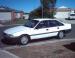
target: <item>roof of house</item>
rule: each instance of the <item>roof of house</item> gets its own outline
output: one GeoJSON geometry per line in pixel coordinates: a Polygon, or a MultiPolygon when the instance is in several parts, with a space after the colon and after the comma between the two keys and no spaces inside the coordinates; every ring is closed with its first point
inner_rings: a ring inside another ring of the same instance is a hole
{"type": "Polygon", "coordinates": [[[56,9],[57,12],[64,12],[71,11],[71,8],[69,8],[65,6],[62,6],[56,9]]]}
{"type": "Polygon", "coordinates": [[[0,6],[0,12],[12,12],[13,11],[17,13],[18,12],[24,12],[22,11],[16,10],[8,7],[6,6],[0,6]]]}
{"type": "Polygon", "coordinates": [[[60,9],[65,8],[69,8],[65,6],[60,6],[62,7],[59,7],[60,9]]]}
{"type": "Polygon", "coordinates": [[[15,10],[6,6],[0,6],[0,12],[10,12],[15,10]]]}

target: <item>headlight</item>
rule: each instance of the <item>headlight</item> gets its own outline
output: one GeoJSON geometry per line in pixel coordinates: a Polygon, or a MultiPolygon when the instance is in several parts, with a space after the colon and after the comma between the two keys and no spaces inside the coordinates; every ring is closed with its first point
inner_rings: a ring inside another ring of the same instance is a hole
{"type": "Polygon", "coordinates": [[[10,37],[15,37],[13,35],[9,34],[7,35],[10,37]]]}

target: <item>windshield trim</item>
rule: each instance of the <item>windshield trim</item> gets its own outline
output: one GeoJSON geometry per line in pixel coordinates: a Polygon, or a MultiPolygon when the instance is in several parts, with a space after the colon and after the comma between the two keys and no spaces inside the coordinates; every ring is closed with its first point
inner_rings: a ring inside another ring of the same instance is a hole
{"type": "Polygon", "coordinates": [[[42,21],[37,21],[39,22],[35,25],[34,29],[36,29],[37,25],[42,21]]]}
{"type": "Polygon", "coordinates": [[[39,21],[37,20],[29,20],[27,21],[32,21],[36,22],[37,21],[36,25],[35,23],[34,26],[29,26],[25,25],[28,23],[26,22],[27,23],[23,25],[26,27],[33,28],[37,25],[39,21]]]}

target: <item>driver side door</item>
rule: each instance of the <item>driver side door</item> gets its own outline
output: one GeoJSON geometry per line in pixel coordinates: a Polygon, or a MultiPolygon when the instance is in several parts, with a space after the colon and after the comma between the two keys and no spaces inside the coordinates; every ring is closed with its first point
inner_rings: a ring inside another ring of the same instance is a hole
{"type": "Polygon", "coordinates": [[[48,26],[47,21],[41,21],[35,28],[32,33],[31,38],[33,39],[44,38],[48,36],[46,33],[48,33],[48,26]]]}

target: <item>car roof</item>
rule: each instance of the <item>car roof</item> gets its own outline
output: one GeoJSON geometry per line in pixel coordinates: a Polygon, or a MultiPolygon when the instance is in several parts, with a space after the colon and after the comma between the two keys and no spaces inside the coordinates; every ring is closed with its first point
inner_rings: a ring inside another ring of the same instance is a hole
{"type": "Polygon", "coordinates": [[[41,18],[37,19],[33,19],[39,21],[50,20],[57,20],[57,19],[45,18],[41,18]]]}

